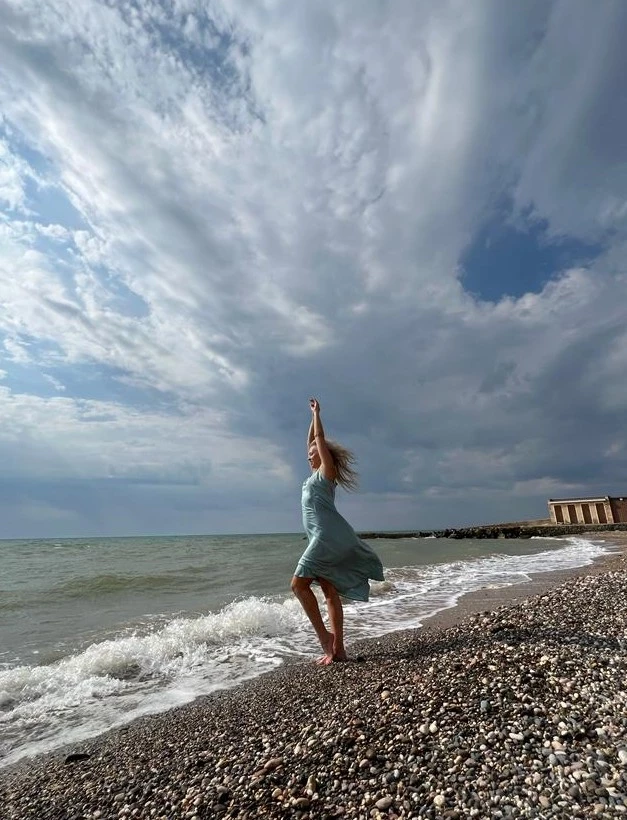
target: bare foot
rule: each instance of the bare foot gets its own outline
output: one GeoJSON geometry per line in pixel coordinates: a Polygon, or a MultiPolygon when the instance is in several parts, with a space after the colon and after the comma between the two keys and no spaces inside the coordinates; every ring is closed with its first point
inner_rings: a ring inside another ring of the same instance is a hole
{"type": "Polygon", "coordinates": [[[344,661],[348,660],[346,651],[342,640],[341,642],[334,642],[333,649],[333,661],[344,661]]]}
{"type": "Polygon", "coordinates": [[[334,637],[333,633],[327,631],[326,637],[324,641],[325,642],[321,642],[325,655],[320,658],[316,661],[320,665],[327,665],[333,661],[333,653],[334,637]]]}
{"type": "Polygon", "coordinates": [[[316,662],[320,665],[329,665],[333,663],[349,661],[345,651],[342,654],[329,656],[325,655],[316,662]]]}

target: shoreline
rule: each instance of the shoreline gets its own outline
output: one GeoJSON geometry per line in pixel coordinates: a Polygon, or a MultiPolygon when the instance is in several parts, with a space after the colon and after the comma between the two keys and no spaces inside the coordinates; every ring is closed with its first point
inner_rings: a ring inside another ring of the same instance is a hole
{"type": "MultiPolygon", "coordinates": [[[[627,568],[627,532],[606,533],[603,539],[615,545],[613,551],[593,559],[592,563],[569,569],[535,573],[531,575],[530,580],[495,588],[487,587],[462,594],[453,606],[447,607],[423,618],[420,626],[388,632],[381,636],[353,641],[348,646],[349,654],[360,659],[381,644],[392,640],[396,637],[405,638],[424,631],[437,632],[457,625],[472,615],[508,606],[541,594],[568,579],[585,575],[593,575],[619,568],[627,568]]],[[[163,711],[140,716],[126,723],[85,739],[64,744],[56,749],[25,757],[0,769],[0,784],[6,774],[54,757],[60,758],[112,735],[125,732],[136,723],[148,720],[163,718],[172,713],[189,708],[200,702],[208,701],[280,674],[285,668],[310,666],[312,661],[297,657],[286,659],[282,665],[230,687],[207,694],[199,694],[190,701],[163,711]]]]}
{"type": "MultiPolygon", "coordinates": [[[[93,738],[34,757],[26,758],[0,770],[0,795],[11,805],[11,797],[2,793],[18,784],[20,793],[32,781],[41,781],[50,775],[91,769],[93,759],[107,760],[120,745],[125,746],[129,739],[145,737],[146,733],[177,737],[176,726],[181,720],[185,725],[196,716],[202,716],[202,725],[225,709],[230,712],[236,704],[240,706],[250,697],[266,702],[272,691],[282,692],[280,700],[286,697],[285,688],[291,689],[293,681],[310,685],[318,679],[324,682],[327,671],[298,660],[232,688],[199,697],[189,703],[163,713],[143,717],[93,738]],[[63,762],[68,753],[82,753],[91,755],[90,760],[65,766],[63,762]]],[[[359,662],[333,665],[327,673],[342,678],[367,669],[380,672],[380,665],[397,667],[403,665],[408,646],[442,640],[452,631],[465,629],[473,619],[492,616],[538,600],[563,584],[589,578],[610,576],[616,573],[627,575],[627,535],[621,532],[605,532],[603,538],[615,551],[600,557],[591,564],[569,570],[535,574],[530,581],[496,589],[484,589],[461,596],[455,606],[428,617],[420,628],[385,634],[380,638],[356,642],[351,647],[359,662]]],[[[10,814],[9,817],[65,817],[69,814],[10,814]]],[[[118,816],[117,812],[100,816],[118,816]]],[[[198,814],[198,818],[213,815],[198,814]]]]}
{"type": "Polygon", "coordinates": [[[571,578],[621,570],[627,570],[627,533],[619,532],[605,532],[600,540],[609,542],[608,547],[612,544],[612,551],[594,559],[592,563],[570,569],[537,573],[533,573],[529,581],[498,588],[485,588],[465,594],[458,599],[455,606],[441,611],[427,618],[419,629],[444,629],[456,624],[467,617],[483,611],[516,604],[539,595],[571,578]]]}
{"type": "Polygon", "coordinates": [[[61,751],[23,761],[0,773],[0,804],[7,807],[9,820],[135,817],[177,818],[332,817],[485,817],[614,817],[627,811],[627,781],[621,761],[627,758],[627,721],[615,718],[624,715],[627,619],[623,604],[627,588],[626,538],[615,536],[617,551],[585,567],[557,573],[541,573],[528,583],[465,595],[462,605],[435,615],[422,629],[393,633],[354,646],[365,652],[362,661],[323,668],[299,662],[160,715],[146,717],[76,746],[91,757],[64,766],[61,751]],[[533,587],[534,598],[516,602],[533,587]]]}

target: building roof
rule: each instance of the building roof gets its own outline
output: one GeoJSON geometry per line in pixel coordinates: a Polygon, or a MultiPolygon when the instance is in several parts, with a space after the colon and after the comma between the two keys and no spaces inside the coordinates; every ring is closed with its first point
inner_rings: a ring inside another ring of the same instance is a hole
{"type": "Polygon", "coordinates": [[[549,499],[549,504],[558,503],[580,503],[603,502],[608,502],[610,499],[609,495],[604,497],[579,497],[571,498],[553,499],[549,499]]]}

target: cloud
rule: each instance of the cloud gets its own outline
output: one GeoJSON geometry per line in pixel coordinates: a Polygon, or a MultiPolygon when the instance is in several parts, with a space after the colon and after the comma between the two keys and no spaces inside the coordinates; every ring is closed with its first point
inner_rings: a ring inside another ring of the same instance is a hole
{"type": "Polygon", "coordinates": [[[624,227],[627,208],[625,201],[627,148],[622,137],[627,126],[627,94],[621,78],[627,67],[627,61],[622,44],[627,22],[627,8],[622,2],[610,1],[599,15],[589,4],[575,2],[576,14],[568,0],[562,0],[555,4],[542,41],[527,66],[534,131],[515,192],[517,203],[548,219],[555,234],[569,234],[593,241],[605,238],[607,231],[624,227]]]}
{"type": "MultiPolygon", "coordinates": [[[[3,1],[0,6],[1,193],[10,210],[0,223],[0,324],[7,375],[1,405],[15,437],[1,440],[6,465],[21,451],[28,454],[14,474],[26,483],[44,473],[51,484],[76,480],[74,509],[92,509],[90,481],[199,482],[208,508],[228,490],[227,512],[196,520],[199,525],[254,530],[283,520],[290,493],[297,494],[307,396],[320,393],[329,429],[357,448],[362,466],[364,495],[346,503],[357,525],[392,527],[542,515],[546,487],[609,490],[627,479],[620,418],[625,408],[625,221],[623,49],[624,4],[610,0],[592,13],[586,2],[533,2],[513,9],[494,2],[398,2],[391,11],[377,2],[296,4],[144,1],[133,6],[3,1]],[[486,304],[465,290],[460,260],[506,198],[518,228],[542,221],[548,234],[597,244],[603,251],[585,267],[551,271],[537,292],[486,304]],[[34,388],[35,374],[49,387],[66,389],[53,399],[34,388]]],[[[201,503],[191,482],[187,490],[160,491],[160,505],[178,524],[180,491],[201,503]]],[[[136,521],[108,494],[121,522],[135,531],[151,523],[142,500],[136,521]]]]}
{"type": "Polygon", "coordinates": [[[19,159],[12,154],[5,140],[0,140],[0,201],[10,210],[14,211],[23,206],[25,196],[24,163],[20,162],[19,159]]]}
{"type": "Polygon", "coordinates": [[[190,408],[186,415],[135,410],[116,403],[60,397],[45,399],[30,395],[13,393],[4,385],[0,390],[0,439],[7,453],[14,449],[14,458],[6,460],[0,469],[1,477],[80,479],[117,479],[147,483],[202,484],[215,470],[224,488],[233,489],[234,476],[239,478],[243,468],[250,467],[249,485],[259,484],[262,467],[266,479],[284,480],[290,477],[275,448],[251,437],[244,443],[225,431],[220,412],[190,408]]]}

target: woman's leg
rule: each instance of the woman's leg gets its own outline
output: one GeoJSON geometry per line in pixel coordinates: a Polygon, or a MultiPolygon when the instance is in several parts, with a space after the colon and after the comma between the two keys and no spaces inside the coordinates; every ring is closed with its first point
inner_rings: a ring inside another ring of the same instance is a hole
{"type": "Polygon", "coordinates": [[[318,580],[325,596],[331,629],[333,636],[333,660],[345,660],[347,657],[344,645],[343,626],[344,619],[343,614],[343,608],[340,596],[332,583],[324,579],[320,578],[318,580]]]}
{"type": "Polygon", "coordinates": [[[316,597],[311,589],[311,585],[314,579],[294,576],[291,583],[291,588],[301,604],[315,631],[325,654],[325,662],[331,662],[334,655],[334,635],[326,629],[320,611],[316,597]]]}

